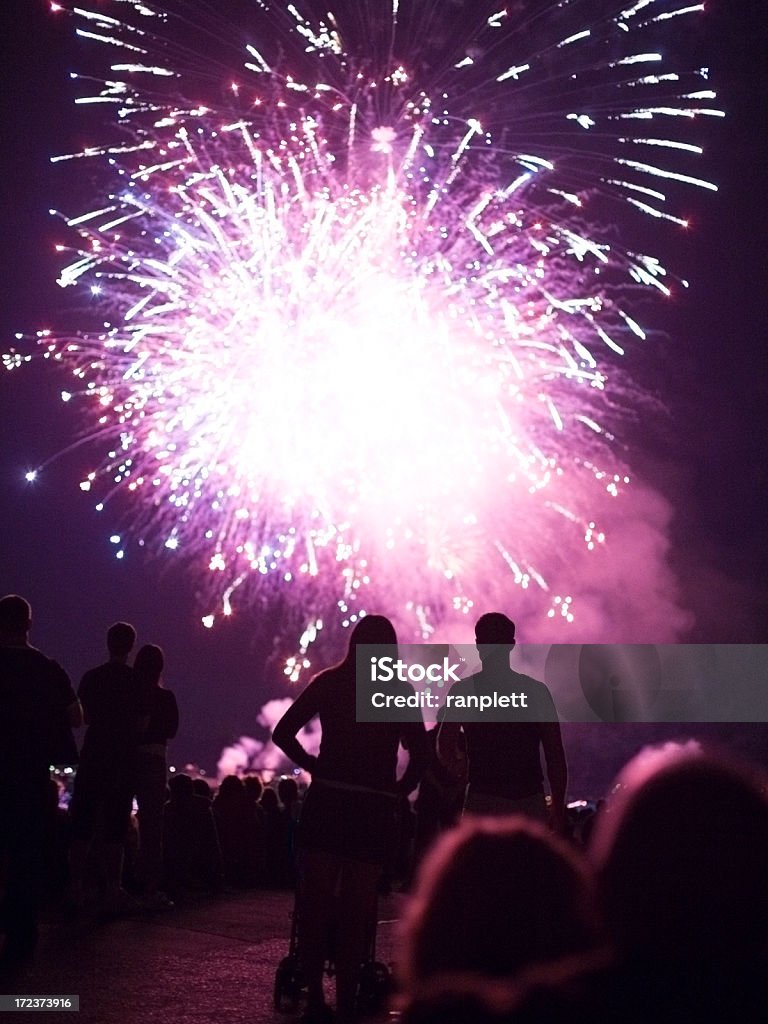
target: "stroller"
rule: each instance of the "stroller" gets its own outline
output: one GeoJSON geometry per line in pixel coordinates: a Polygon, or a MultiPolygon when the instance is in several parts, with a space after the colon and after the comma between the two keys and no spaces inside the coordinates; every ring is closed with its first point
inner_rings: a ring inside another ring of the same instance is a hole
{"type": "MultiPolygon", "coordinates": [[[[366,944],[366,957],[360,968],[357,996],[357,1011],[361,1016],[374,1014],[384,1006],[392,989],[392,975],[387,965],[376,959],[377,913],[369,924],[369,938],[366,944]]],[[[301,969],[299,951],[301,925],[295,900],[291,918],[291,929],[288,953],[280,962],[275,973],[273,1001],[275,1009],[280,1012],[295,1010],[305,996],[305,984],[301,969]]],[[[326,962],[325,972],[328,977],[333,977],[335,970],[332,950],[334,946],[333,934],[330,934],[328,947],[331,952],[326,962]]]]}

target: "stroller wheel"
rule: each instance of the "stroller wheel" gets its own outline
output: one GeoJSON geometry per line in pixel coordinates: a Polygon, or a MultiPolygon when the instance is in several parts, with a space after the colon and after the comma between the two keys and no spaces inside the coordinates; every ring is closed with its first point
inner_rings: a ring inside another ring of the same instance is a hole
{"type": "Polygon", "coordinates": [[[381,1009],[386,1003],[392,988],[392,978],[389,968],[380,961],[370,961],[362,965],[360,975],[357,999],[357,1009],[360,1014],[372,1014],[381,1009]]]}
{"type": "Polygon", "coordinates": [[[274,990],[273,996],[274,1008],[278,1011],[294,1010],[299,1003],[304,985],[303,979],[297,957],[292,954],[282,959],[275,973],[274,990]]]}

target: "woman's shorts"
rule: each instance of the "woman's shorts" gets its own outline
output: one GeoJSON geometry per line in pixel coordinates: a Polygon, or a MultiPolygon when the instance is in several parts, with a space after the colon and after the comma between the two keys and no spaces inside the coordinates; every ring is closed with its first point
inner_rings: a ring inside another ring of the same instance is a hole
{"type": "Polygon", "coordinates": [[[397,848],[398,825],[398,804],[395,795],[335,786],[317,779],[311,785],[304,799],[297,828],[297,848],[302,849],[316,849],[361,861],[380,864],[389,862],[397,848]]]}

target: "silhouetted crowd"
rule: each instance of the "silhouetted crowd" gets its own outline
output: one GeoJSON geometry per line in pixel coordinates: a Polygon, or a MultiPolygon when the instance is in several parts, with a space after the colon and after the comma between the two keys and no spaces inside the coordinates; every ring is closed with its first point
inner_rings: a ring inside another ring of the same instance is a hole
{"type": "Polygon", "coordinates": [[[299,806],[299,787],[292,777],[279,778],[275,787],[264,786],[258,775],[224,777],[218,785],[179,771],[168,776],[162,818],[162,862],[159,887],[149,899],[142,881],[140,820],[137,811],[132,812],[121,847],[120,904],[105,903],[105,878],[101,862],[103,839],[97,835],[89,852],[81,900],[72,900],[72,862],[73,816],[66,804],[69,794],[66,784],[55,777],[50,780],[50,802],[48,806],[42,884],[46,902],[50,907],[62,906],[69,914],[83,912],[106,918],[139,911],[171,909],[175,902],[198,893],[266,888],[271,889],[291,889],[296,885],[294,837],[299,806]]]}
{"type": "Polygon", "coordinates": [[[424,864],[407,911],[401,967],[403,1021],[407,1024],[595,1024],[670,1021],[765,1021],[768,1002],[768,812],[764,782],[725,761],[684,746],[644,751],[626,765],[611,795],[594,820],[585,849],[521,817],[467,819],[434,847],[424,864]]]}
{"type": "MultiPolygon", "coordinates": [[[[428,733],[420,722],[357,723],[354,697],[356,644],[396,644],[391,623],[370,615],[354,626],[345,659],[314,678],[274,729],[273,740],[313,780],[304,792],[291,774],[265,785],[257,774],[224,777],[215,789],[204,779],[167,771],[166,747],[179,725],[175,696],[162,685],[163,651],[147,644],[128,665],[136,635],[127,623],[116,623],[107,634],[108,661],[84,676],[76,696],[64,670],[27,643],[31,616],[27,602],[14,595],[0,600],[0,762],[4,786],[0,809],[3,963],[21,963],[34,954],[40,906],[58,902],[67,915],[104,918],[169,910],[194,894],[272,887],[296,890],[296,911],[289,955],[278,971],[289,968],[306,1024],[350,1024],[364,1012],[362,979],[371,962],[378,895],[396,886],[406,893],[392,1006],[405,1024],[529,1024],[765,1021],[768,1002],[768,800],[764,775],[686,743],[642,751],[627,764],[604,802],[563,806],[567,772],[557,724],[444,722],[428,733]],[[62,785],[50,776],[50,763],[73,758],[71,732],[83,722],[87,727],[68,811],[61,807],[62,785]],[[320,752],[307,751],[297,738],[315,715],[321,720],[320,752]],[[325,1002],[331,964],[336,986],[335,1009],[325,1002]],[[400,748],[409,754],[405,772],[397,769],[400,748]]],[[[521,685],[508,663],[515,640],[512,620],[496,612],[479,618],[475,632],[483,668],[461,686],[521,685]]]]}
{"type": "Polygon", "coordinates": [[[117,917],[135,912],[169,909],[188,892],[296,884],[293,848],[299,789],[294,777],[281,778],[276,789],[265,788],[257,776],[223,778],[215,793],[204,779],[167,771],[167,745],[179,728],[179,711],[174,693],[163,685],[164,655],[157,645],[143,645],[129,664],[137,631],[128,622],[113,623],[106,635],[107,661],[84,674],[76,694],[64,669],[29,644],[31,609],[23,598],[11,594],[0,601],[0,767],[8,783],[1,809],[4,959],[23,961],[35,951],[39,902],[63,900],[69,916],[117,917]],[[51,779],[51,765],[76,765],[76,771],[51,779]],[[79,753],[72,731],[85,725],[85,732],[79,753]]]}

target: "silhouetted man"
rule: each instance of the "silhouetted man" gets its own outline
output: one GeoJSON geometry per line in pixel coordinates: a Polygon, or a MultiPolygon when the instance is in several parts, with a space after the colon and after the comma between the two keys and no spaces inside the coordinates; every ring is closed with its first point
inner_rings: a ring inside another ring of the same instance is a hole
{"type": "Polygon", "coordinates": [[[480,617],[476,625],[476,642],[482,665],[481,671],[453,685],[447,698],[437,743],[440,760],[457,776],[464,768],[465,755],[468,762],[468,785],[464,812],[493,815],[520,813],[544,821],[548,818],[540,753],[543,752],[551,795],[550,818],[557,832],[564,829],[567,768],[560,728],[551,696],[545,684],[511,669],[509,659],[516,642],[514,623],[502,613],[489,613],[480,617]],[[478,697],[506,698],[505,708],[501,713],[477,712],[468,717],[465,709],[478,697]],[[466,756],[462,748],[461,732],[464,736],[466,756]]]}
{"type": "Polygon", "coordinates": [[[56,761],[62,732],[81,725],[81,709],[67,674],[60,665],[29,644],[31,610],[27,600],[17,595],[9,595],[0,599],[0,776],[4,781],[0,810],[0,855],[7,860],[6,892],[1,918],[5,933],[1,960],[12,963],[26,960],[33,954],[37,941],[37,917],[49,806],[50,765],[56,761]]]}
{"type": "Polygon", "coordinates": [[[87,727],[71,804],[73,839],[71,850],[72,895],[75,905],[82,904],[87,859],[91,842],[98,830],[102,839],[101,854],[105,887],[104,910],[108,913],[119,912],[129,902],[121,887],[124,844],[130,823],[134,790],[137,750],[140,728],[147,724],[148,698],[145,690],[135,684],[133,670],[126,662],[136,640],[136,631],[129,623],[117,622],[110,627],[107,634],[108,661],[84,674],[78,691],[87,727]]]}

